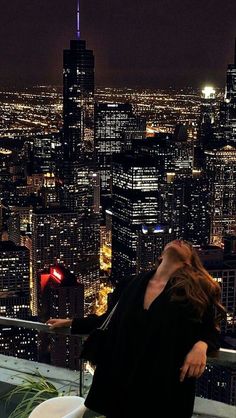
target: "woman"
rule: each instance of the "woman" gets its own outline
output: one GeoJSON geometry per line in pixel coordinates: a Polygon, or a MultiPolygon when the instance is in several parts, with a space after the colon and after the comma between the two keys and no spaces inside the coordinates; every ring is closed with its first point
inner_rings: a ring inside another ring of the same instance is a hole
{"type": "MultiPolygon", "coordinates": [[[[119,298],[119,303],[109,327],[110,343],[105,359],[97,366],[91,388],[85,402],[87,407],[110,418],[171,418],[175,416],[181,418],[191,418],[193,411],[196,379],[200,377],[205,370],[207,354],[219,350],[219,319],[224,317],[225,311],[220,302],[220,288],[203,267],[197,254],[191,244],[185,241],[175,240],[165,246],[158,268],[129,281],[121,292],[121,288],[115,290],[110,310],[119,298]]],[[[72,321],[72,333],[87,333],[104,321],[105,315],[99,318],[95,316],[72,321]]],[[[51,326],[60,326],[63,320],[49,320],[51,326]]]]}

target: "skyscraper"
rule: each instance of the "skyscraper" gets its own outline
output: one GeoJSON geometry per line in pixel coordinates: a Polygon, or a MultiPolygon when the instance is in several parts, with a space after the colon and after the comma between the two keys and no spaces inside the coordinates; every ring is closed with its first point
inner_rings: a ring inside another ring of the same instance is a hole
{"type": "Polygon", "coordinates": [[[206,172],[211,184],[212,196],[212,221],[211,242],[220,246],[223,241],[223,236],[226,234],[230,234],[235,233],[236,225],[236,196],[235,192],[236,184],[236,148],[232,146],[228,145],[218,149],[206,151],[206,172]]]}
{"type": "Polygon", "coordinates": [[[63,140],[62,149],[63,149],[60,167],[60,174],[64,185],[63,204],[72,210],[79,210],[83,212],[88,209],[88,204],[81,203],[81,196],[84,201],[91,192],[92,184],[92,177],[96,170],[94,163],[94,56],[92,51],[86,48],[86,42],[80,38],[80,29],[79,0],[78,2],[78,16],[77,39],[70,42],[70,49],[64,51],[63,66],[63,130],[62,134],[63,140]]]}
{"type": "MultiPolygon", "coordinates": [[[[0,315],[3,316],[28,320],[31,319],[31,311],[30,304],[31,300],[30,289],[30,261],[29,250],[24,247],[15,245],[12,241],[4,241],[0,243],[0,293],[0,315]]],[[[35,332],[21,328],[16,330],[15,327],[1,327],[0,332],[0,353],[8,355],[13,355],[22,358],[36,360],[36,347],[35,332]]]]}
{"type": "Polygon", "coordinates": [[[0,309],[2,313],[7,316],[16,317],[26,319],[30,316],[30,292],[29,269],[29,252],[27,248],[15,245],[12,241],[4,241],[0,243],[0,265],[1,277],[0,275],[1,283],[1,296],[0,303],[1,307],[0,309]],[[8,301],[3,302],[6,298],[8,301]]]}
{"type": "Polygon", "coordinates": [[[184,176],[186,177],[175,176],[173,181],[170,185],[169,192],[172,191],[171,216],[171,224],[176,237],[187,240],[197,245],[207,245],[210,241],[210,236],[212,204],[212,195],[209,180],[203,172],[194,170],[191,174],[184,176]],[[200,224],[202,228],[198,228],[200,224]]]}
{"type": "Polygon", "coordinates": [[[158,258],[166,244],[174,239],[173,229],[166,225],[143,225],[142,228],[138,231],[137,248],[137,256],[136,260],[137,264],[137,274],[151,270],[156,268],[158,262],[158,258]]]}
{"type": "Polygon", "coordinates": [[[120,153],[126,149],[131,147],[131,141],[133,138],[142,137],[146,129],[146,125],[144,120],[134,115],[131,104],[127,103],[97,103],[95,106],[95,149],[97,166],[100,172],[101,180],[101,196],[111,196],[111,174],[112,156],[115,154],[120,153]]]}
{"type": "Polygon", "coordinates": [[[216,112],[217,108],[216,103],[216,93],[215,89],[207,85],[202,91],[202,95],[200,111],[199,126],[198,133],[199,145],[203,150],[216,145],[215,141],[216,119],[216,112]]]}
{"type": "Polygon", "coordinates": [[[236,39],[235,44],[234,63],[229,65],[227,71],[227,76],[225,93],[225,97],[224,101],[221,106],[221,114],[220,127],[224,137],[228,143],[235,143],[236,139],[236,39]]]}
{"type": "Polygon", "coordinates": [[[77,39],[70,42],[70,49],[64,51],[63,72],[63,124],[63,157],[60,163],[60,176],[62,183],[61,205],[66,206],[69,211],[78,215],[78,227],[77,238],[81,244],[80,249],[77,255],[79,264],[76,273],[85,285],[85,312],[88,313],[94,301],[99,283],[99,260],[100,224],[99,213],[100,209],[98,175],[94,154],[94,56],[92,51],[86,48],[86,42],[80,37],[80,24],[79,1],[78,2],[77,25],[77,39]]]}
{"type": "Polygon", "coordinates": [[[70,49],[64,51],[63,70],[63,119],[64,123],[63,134],[64,157],[76,162],[83,151],[93,149],[94,129],[94,56],[92,51],[86,48],[86,42],[80,38],[80,19],[79,0],[78,1],[77,39],[70,42],[70,49]]]}
{"type": "Polygon", "coordinates": [[[41,273],[45,270],[58,263],[64,264],[66,268],[68,268],[71,273],[78,275],[79,267],[79,258],[81,253],[82,239],[82,227],[79,223],[78,215],[63,208],[52,208],[50,209],[35,210],[32,216],[32,254],[33,286],[33,292],[34,310],[37,311],[37,297],[39,286],[39,278],[41,273]]]}
{"type": "Polygon", "coordinates": [[[46,136],[44,135],[38,135],[33,137],[29,142],[29,162],[27,165],[27,174],[31,175],[34,173],[54,173],[55,175],[56,169],[56,163],[59,156],[61,152],[62,145],[58,134],[56,135],[51,134],[46,136]]]}
{"type": "Polygon", "coordinates": [[[153,245],[152,250],[149,248],[144,264],[146,268],[150,267],[148,260],[151,251],[155,254],[160,254],[163,245],[168,239],[163,233],[163,229],[160,223],[159,177],[159,170],[157,166],[155,158],[151,157],[147,160],[141,155],[137,155],[131,152],[124,154],[118,154],[114,156],[112,175],[113,180],[112,191],[112,277],[115,282],[129,276],[137,274],[137,266],[140,266],[139,270],[143,272],[144,266],[137,262],[137,258],[143,245],[145,246],[144,238],[141,233],[145,234],[150,229],[153,233],[163,237],[163,240],[149,239],[149,245],[153,245]],[[157,244],[158,248],[154,248],[157,244]]]}
{"type": "MultiPolygon", "coordinates": [[[[40,319],[44,322],[50,318],[82,318],[84,313],[84,286],[78,282],[78,278],[63,266],[65,265],[57,265],[51,267],[48,271],[41,274],[40,286],[41,290],[41,306],[40,319]]],[[[40,334],[40,347],[39,352],[40,360],[48,362],[53,365],[69,368],[74,370],[79,368],[79,356],[78,356],[81,340],[77,337],[72,336],[40,334]]]]}

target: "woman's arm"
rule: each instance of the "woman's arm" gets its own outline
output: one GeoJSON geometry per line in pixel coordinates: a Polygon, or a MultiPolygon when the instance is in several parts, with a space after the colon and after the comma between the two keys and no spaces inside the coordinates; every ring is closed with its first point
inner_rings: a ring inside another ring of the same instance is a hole
{"type": "Polygon", "coordinates": [[[203,316],[202,321],[200,325],[198,335],[196,335],[196,342],[188,353],[180,370],[180,381],[182,382],[186,376],[191,377],[199,378],[204,372],[207,360],[207,356],[212,356],[216,354],[220,347],[220,331],[217,327],[215,321],[215,309],[213,305],[209,305],[206,310],[203,316]]]}
{"type": "Polygon", "coordinates": [[[111,295],[107,311],[103,315],[99,316],[94,314],[88,316],[84,318],[62,319],[55,318],[47,320],[47,324],[53,329],[64,327],[71,327],[71,334],[88,334],[96,328],[103,324],[103,323],[109,314],[120,298],[123,292],[134,278],[130,276],[130,278],[123,280],[119,283],[117,285],[114,291],[111,295]]]}
{"type": "Polygon", "coordinates": [[[200,327],[199,334],[199,341],[201,341],[207,344],[207,354],[208,356],[212,355],[218,351],[220,347],[220,329],[221,328],[217,327],[215,317],[216,319],[215,309],[214,305],[210,304],[205,311],[202,320],[200,327]]]}
{"type": "Polygon", "coordinates": [[[104,321],[105,321],[109,314],[120,298],[123,292],[131,281],[132,281],[133,277],[127,279],[123,280],[119,283],[117,285],[114,291],[111,295],[107,310],[104,314],[99,316],[95,314],[90,315],[84,318],[73,318],[71,325],[71,334],[89,334],[96,328],[102,325],[104,321]]]}
{"type": "Polygon", "coordinates": [[[90,334],[92,330],[100,326],[104,322],[110,311],[110,309],[108,309],[103,315],[99,316],[94,314],[88,316],[84,318],[76,318],[72,319],[71,326],[71,333],[74,334],[90,334]]]}

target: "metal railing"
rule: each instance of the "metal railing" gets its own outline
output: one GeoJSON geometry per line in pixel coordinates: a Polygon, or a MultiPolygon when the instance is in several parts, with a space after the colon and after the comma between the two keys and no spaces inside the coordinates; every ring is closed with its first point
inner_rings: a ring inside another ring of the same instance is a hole
{"type": "MultiPolygon", "coordinates": [[[[51,327],[44,323],[25,320],[11,318],[0,316],[0,325],[20,327],[33,330],[37,330],[39,332],[44,332],[50,334],[57,334],[71,336],[79,337],[83,339],[87,336],[84,334],[71,334],[71,331],[69,327],[51,329],[51,327]]],[[[236,365],[236,350],[220,348],[219,352],[213,357],[208,357],[208,363],[210,364],[214,363],[215,364],[224,365],[235,363],[236,365]]]]}
{"type": "MultiPolygon", "coordinates": [[[[12,318],[0,316],[0,325],[8,327],[12,327],[23,328],[33,330],[44,333],[49,334],[79,337],[82,341],[87,336],[85,335],[71,334],[71,330],[70,327],[57,328],[53,329],[48,325],[44,323],[26,320],[12,318]]],[[[79,382],[79,395],[82,396],[84,395],[84,389],[83,385],[84,379],[84,364],[83,360],[80,360],[80,366],[78,372],[80,377],[79,382]]]]}
{"type": "Polygon", "coordinates": [[[48,325],[44,323],[25,320],[6,317],[0,316],[0,325],[19,327],[22,327],[27,329],[36,330],[39,332],[43,332],[51,334],[71,335],[70,328],[67,327],[63,328],[59,328],[53,329],[48,325]]]}

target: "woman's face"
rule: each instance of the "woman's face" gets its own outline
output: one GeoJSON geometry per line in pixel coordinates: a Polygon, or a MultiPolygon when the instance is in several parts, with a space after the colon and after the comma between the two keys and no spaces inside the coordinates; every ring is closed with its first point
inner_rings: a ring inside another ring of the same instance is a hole
{"type": "Polygon", "coordinates": [[[171,249],[173,251],[174,251],[180,256],[181,260],[189,264],[191,264],[192,253],[191,248],[189,244],[182,240],[174,240],[166,245],[163,251],[162,256],[162,258],[164,254],[171,249]]]}

